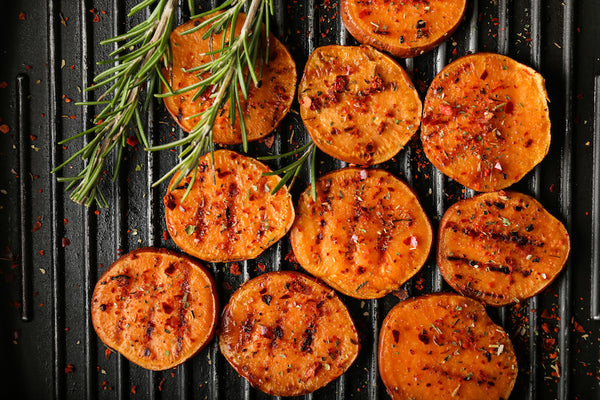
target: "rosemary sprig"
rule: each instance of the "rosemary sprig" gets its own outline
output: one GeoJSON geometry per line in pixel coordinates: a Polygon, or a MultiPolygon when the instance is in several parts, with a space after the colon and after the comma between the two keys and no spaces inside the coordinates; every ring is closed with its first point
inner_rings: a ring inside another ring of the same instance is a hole
{"type": "Polygon", "coordinates": [[[72,190],[70,197],[76,202],[89,206],[95,202],[105,207],[107,203],[98,186],[100,177],[103,171],[105,160],[120,143],[113,175],[113,181],[118,174],[121,162],[123,149],[126,145],[126,138],[125,134],[134,116],[138,139],[148,148],[148,144],[141,121],[140,110],[149,106],[153,94],[160,86],[159,79],[161,75],[159,66],[167,52],[175,7],[177,0],[144,0],[132,8],[128,16],[131,16],[158,2],[148,18],[124,34],[102,41],[101,45],[125,42],[110,54],[111,59],[98,64],[115,64],[94,78],[94,85],[85,89],[87,91],[97,89],[104,86],[109,86],[96,101],[82,102],[77,104],[103,107],[102,111],[93,120],[93,127],[59,143],[63,144],[87,135],[93,135],[93,139],[60,165],[53,169],[53,173],[63,168],[79,157],[87,161],[85,167],[75,176],[57,178],[61,182],[69,182],[65,190],[72,190]],[[146,102],[141,102],[141,91],[147,86],[146,102]]]}
{"type": "MultiPolygon", "coordinates": [[[[208,151],[214,151],[213,134],[214,123],[221,112],[221,108],[229,101],[229,117],[232,127],[236,121],[236,115],[239,120],[244,152],[248,149],[246,129],[240,93],[246,100],[251,83],[258,85],[259,79],[255,70],[260,55],[262,66],[268,62],[269,17],[273,14],[273,0],[251,0],[244,23],[239,34],[235,32],[239,14],[249,0],[228,0],[220,6],[204,13],[192,17],[205,19],[197,26],[181,34],[188,34],[206,28],[203,38],[211,40],[215,34],[222,33],[220,47],[205,54],[211,56],[211,62],[187,70],[197,74],[199,82],[176,91],[156,96],[165,97],[196,89],[194,100],[210,88],[210,96],[213,100],[212,104],[202,112],[189,118],[200,117],[199,121],[187,136],[177,141],[149,148],[153,151],[170,149],[185,146],[180,155],[180,162],[154,184],[156,186],[173,174],[179,173],[172,185],[176,186],[198,166],[199,158],[208,151]],[[267,39],[266,46],[262,46],[262,37],[267,39]],[[263,24],[265,31],[263,36],[263,24]]],[[[190,183],[184,196],[188,194],[192,187],[190,183]]]]}
{"type": "Polygon", "coordinates": [[[257,157],[257,159],[263,161],[279,159],[290,157],[301,153],[301,156],[289,164],[275,171],[263,174],[264,176],[275,175],[279,175],[283,174],[283,177],[270,193],[274,194],[289,181],[288,189],[292,187],[304,164],[310,158],[309,176],[311,188],[311,196],[314,201],[316,201],[316,146],[312,140],[310,140],[305,144],[287,153],[274,155],[257,157]]]}

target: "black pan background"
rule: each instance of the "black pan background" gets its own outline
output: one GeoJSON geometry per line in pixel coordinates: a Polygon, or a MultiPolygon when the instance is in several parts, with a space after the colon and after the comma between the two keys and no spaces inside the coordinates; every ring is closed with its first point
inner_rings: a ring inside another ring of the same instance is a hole
{"type": "MultiPolygon", "coordinates": [[[[114,352],[107,360],[104,346],[97,338],[90,322],[89,300],[98,277],[120,254],[142,246],[175,247],[171,240],[163,240],[164,227],[162,197],[166,185],[151,190],[151,183],[171,168],[177,153],[146,154],[141,148],[128,148],[121,173],[113,185],[109,167],[102,186],[111,208],[88,210],[71,202],[49,171],[77,149],[82,141],[62,147],[56,143],[89,127],[95,110],[73,104],[91,96],[81,91],[102,68],[95,63],[106,58],[112,47],[98,45],[101,40],[125,31],[132,24],[126,13],[137,1],[85,0],[23,0],[1,3],[0,84],[0,132],[0,158],[0,250],[0,381],[3,398],[35,399],[128,398],[161,399],[260,399],[269,397],[252,388],[236,374],[219,353],[215,341],[188,362],[173,370],[155,373],[141,369],[114,352]],[[74,371],[64,371],[70,363],[74,371]]],[[[600,43],[600,1],[588,0],[469,0],[464,22],[449,40],[436,49],[413,59],[402,60],[422,96],[436,73],[447,63],[468,52],[487,51],[503,53],[540,71],[546,79],[552,120],[552,144],[546,160],[513,188],[536,197],[569,228],[573,245],[570,260],[557,280],[546,291],[518,306],[488,309],[488,313],[511,334],[519,362],[519,379],[510,399],[599,399],[600,239],[600,43]]],[[[288,46],[297,63],[299,77],[310,51],[323,44],[357,44],[340,23],[338,0],[276,0],[273,32],[288,46]]],[[[356,362],[344,376],[305,399],[381,399],[388,398],[377,372],[377,335],[382,319],[400,299],[390,294],[381,300],[365,301],[343,297],[360,331],[363,346],[356,362]]],[[[403,178],[418,194],[434,226],[448,206],[470,193],[432,168],[423,155],[417,138],[383,167],[403,178]]],[[[231,275],[227,264],[211,264],[223,304],[243,281],[260,273],[259,262],[268,270],[297,268],[284,258],[291,249],[286,238],[257,259],[241,263],[242,276],[231,275]]],[[[411,296],[449,289],[431,258],[421,272],[403,287],[411,296]]],[[[183,135],[157,102],[145,121],[154,143],[183,135]]],[[[282,152],[292,148],[289,137],[302,144],[307,136],[297,112],[291,112],[277,131],[272,151],[282,152]]],[[[321,174],[345,165],[319,152],[317,163],[321,174]]],[[[187,2],[181,1],[175,23],[182,23],[187,17],[187,2]]],[[[261,142],[250,146],[250,155],[264,154],[270,150],[261,142]]],[[[295,199],[306,184],[307,170],[293,189],[295,199]]]]}

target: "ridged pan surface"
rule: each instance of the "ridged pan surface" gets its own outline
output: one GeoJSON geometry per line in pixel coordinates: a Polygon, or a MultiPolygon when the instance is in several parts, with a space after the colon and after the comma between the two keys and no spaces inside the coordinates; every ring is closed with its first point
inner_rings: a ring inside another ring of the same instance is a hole
{"type": "MultiPolygon", "coordinates": [[[[89,128],[96,109],[74,105],[78,101],[93,99],[95,94],[82,91],[104,67],[98,65],[115,47],[99,45],[102,40],[126,31],[133,21],[126,14],[137,1],[81,0],[20,0],[0,4],[0,30],[5,38],[0,45],[0,251],[0,380],[3,398],[38,399],[261,399],[269,397],[249,386],[224,360],[215,341],[190,360],[171,371],[151,372],[140,368],[105,347],[96,336],[90,320],[90,301],[96,281],[119,255],[146,245],[177,249],[166,233],[162,198],[167,184],[152,188],[152,183],[175,165],[177,152],[146,153],[140,146],[125,148],[126,159],[114,184],[111,180],[112,159],[101,186],[111,207],[86,209],[72,202],[50,170],[78,150],[81,140],[61,146],[57,142],[89,128]]],[[[508,332],[518,358],[519,374],[511,399],[591,399],[600,397],[598,364],[600,320],[600,32],[600,3],[593,1],[559,0],[469,0],[463,22],[447,41],[431,51],[411,59],[401,60],[422,98],[434,76],[447,64],[463,55],[479,51],[502,53],[541,72],[547,82],[552,128],[551,149],[542,163],[511,189],[536,197],[571,233],[572,249],[567,265],[552,285],[534,298],[512,306],[486,309],[492,318],[508,332]]],[[[451,290],[439,275],[433,252],[423,269],[398,292],[377,300],[359,300],[342,296],[357,326],[362,346],[357,360],[343,376],[305,399],[388,399],[377,369],[378,331],[387,312],[404,297],[451,290]]],[[[309,54],[318,46],[333,44],[358,45],[342,24],[338,1],[276,0],[272,31],[291,50],[300,76],[309,54]]],[[[435,230],[442,215],[452,203],[475,194],[442,175],[428,162],[416,137],[395,157],[381,166],[414,188],[435,230]]],[[[239,284],[266,271],[301,269],[287,257],[291,249],[287,236],[255,260],[232,264],[209,264],[219,290],[220,304],[225,304],[239,284]]],[[[289,151],[308,139],[295,102],[277,132],[271,149],[261,142],[250,144],[249,155],[289,151]]],[[[184,134],[157,102],[143,119],[152,143],[163,143],[184,134]]],[[[316,161],[319,176],[347,165],[319,152],[316,161]]],[[[291,191],[295,202],[308,181],[307,168],[291,191]]],[[[187,1],[179,1],[175,24],[188,20],[187,1]]],[[[218,4],[203,2],[203,9],[218,4]]],[[[280,163],[269,163],[274,170],[280,163]]]]}

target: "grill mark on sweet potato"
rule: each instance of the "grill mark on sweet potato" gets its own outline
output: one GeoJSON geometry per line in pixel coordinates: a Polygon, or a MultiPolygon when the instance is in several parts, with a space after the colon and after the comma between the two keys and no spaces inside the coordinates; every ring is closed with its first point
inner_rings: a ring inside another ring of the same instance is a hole
{"type": "MultiPolygon", "coordinates": [[[[290,109],[296,82],[296,72],[294,60],[280,41],[270,33],[268,40],[264,36],[260,46],[269,44],[269,62],[264,66],[261,61],[256,64],[256,73],[261,79],[256,85],[252,83],[248,90],[248,99],[241,98],[241,107],[246,120],[247,137],[249,141],[260,139],[273,131],[290,109]]],[[[208,39],[201,39],[206,32],[206,27],[188,35],[181,35],[181,32],[194,27],[191,20],[173,30],[170,37],[173,54],[172,66],[163,73],[173,88],[177,89],[194,84],[209,77],[208,72],[198,76],[194,73],[187,73],[182,70],[211,61],[210,56],[203,53],[220,48],[223,32],[217,32],[208,39]]],[[[210,85],[197,100],[193,100],[196,90],[177,96],[167,97],[164,102],[169,112],[181,127],[188,132],[196,125],[199,119],[197,115],[215,100],[209,96],[215,88],[210,85]]],[[[224,144],[237,144],[242,142],[240,123],[236,121],[233,128],[229,120],[230,104],[226,101],[214,126],[214,142],[224,144]]],[[[245,19],[245,14],[241,13],[238,19],[235,31],[239,34],[245,19]]],[[[169,89],[164,85],[163,92],[169,89]]]]}
{"type": "Polygon", "coordinates": [[[185,337],[189,336],[189,332],[186,328],[187,323],[186,316],[188,312],[187,307],[189,307],[189,302],[193,301],[190,287],[189,274],[189,265],[185,265],[181,270],[182,276],[181,276],[179,285],[183,295],[181,301],[177,302],[177,306],[178,326],[175,333],[177,344],[175,356],[179,356],[182,348],[182,342],[185,337]]]}
{"type": "Polygon", "coordinates": [[[493,229],[484,230],[475,228],[465,227],[459,228],[457,223],[448,223],[445,229],[449,229],[455,232],[460,232],[472,238],[483,239],[490,239],[507,243],[513,243],[518,246],[522,247],[523,246],[544,247],[545,243],[534,239],[528,236],[524,236],[517,234],[506,234],[492,230],[493,229]]]}
{"type": "Polygon", "coordinates": [[[205,201],[203,198],[196,210],[195,214],[193,218],[195,228],[194,235],[197,240],[202,240],[202,238],[206,233],[208,228],[205,219],[205,201]]]}
{"type": "Polygon", "coordinates": [[[537,72],[507,57],[495,54],[480,53],[461,58],[448,66],[436,76],[426,96],[421,133],[424,151],[429,160],[445,174],[462,184],[477,191],[491,191],[504,188],[519,180],[543,159],[548,150],[550,139],[550,124],[543,78],[537,72]],[[530,143],[528,136],[533,136],[535,140],[530,143]],[[443,95],[436,91],[443,87],[443,95]]]}
{"type": "Polygon", "coordinates": [[[471,267],[483,268],[488,271],[493,272],[497,272],[501,273],[505,275],[509,275],[514,272],[519,272],[525,275],[523,276],[527,276],[532,272],[527,273],[519,268],[502,265],[474,260],[463,257],[453,256],[445,256],[448,261],[458,262],[457,261],[470,266],[471,267]]]}
{"type": "Polygon", "coordinates": [[[297,396],[311,392],[323,386],[344,372],[355,359],[358,348],[358,336],[347,311],[333,291],[311,278],[295,272],[287,271],[266,273],[245,283],[236,291],[223,311],[220,329],[219,345],[223,354],[238,373],[259,389],[270,395],[297,396]],[[270,302],[260,301],[264,296],[271,296],[270,302]],[[283,296],[273,295],[284,292],[283,296]]]}
{"type": "Polygon", "coordinates": [[[539,205],[536,200],[520,193],[500,191],[483,194],[457,203],[448,209],[440,224],[440,242],[437,259],[441,273],[451,286],[467,295],[473,295],[492,305],[503,305],[522,300],[534,295],[545,287],[556,277],[566,261],[570,246],[568,234],[563,225],[539,205]],[[471,266],[481,261],[480,268],[476,269],[471,266]],[[486,272],[492,272],[488,280],[486,272]],[[507,278],[499,278],[500,273],[507,278]],[[470,285],[465,291],[465,283],[470,285]]]}
{"type": "Polygon", "coordinates": [[[403,58],[416,56],[430,50],[434,47],[448,38],[459,25],[466,7],[466,0],[448,2],[436,0],[420,1],[406,1],[382,5],[376,5],[370,1],[364,1],[342,0],[340,9],[343,23],[351,34],[361,43],[369,44],[379,49],[403,58]]]}
{"type": "Polygon", "coordinates": [[[386,172],[374,169],[366,170],[351,168],[333,172],[319,179],[317,186],[318,199],[315,205],[304,192],[299,203],[299,215],[290,237],[296,257],[303,267],[347,295],[362,298],[380,297],[407,273],[424,261],[423,251],[431,242],[428,223],[417,200],[409,189],[386,172]],[[400,237],[407,229],[417,236],[408,235],[411,249],[403,241],[407,236],[400,237]]]}
{"type": "Polygon", "coordinates": [[[380,330],[379,347],[379,364],[380,375],[389,393],[400,393],[406,398],[428,398],[434,392],[437,398],[450,398],[456,396],[457,385],[464,391],[464,397],[475,398],[508,398],[516,379],[518,370],[513,348],[508,335],[489,318],[481,304],[477,301],[453,294],[440,293],[409,299],[395,306],[386,317],[380,330]],[[397,345],[399,336],[396,332],[402,332],[401,345],[397,345]],[[490,352],[490,348],[499,349],[502,345],[502,350],[490,352]]]}
{"type": "MultiPolygon", "coordinates": [[[[168,230],[175,243],[190,254],[203,259],[216,262],[238,261],[257,257],[265,249],[283,237],[293,222],[294,214],[292,200],[285,186],[274,195],[270,195],[270,189],[275,187],[281,179],[276,176],[261,176],[270,171],[267,166],[257,161],[228,150],[218,150],[214,152],[215,162],[215,172],[217,181],[213,182],[210,154],[203,156],[196,171],[196,183],[186,199],[181,205],[172,210],[165,208],[165,215],[168,230]]],[[[177,200],[185,196],[183,191],[167,191],[167,196],[171,193],[177,200]]]]}
{"type": "Polygon", "coordinates": [[[356,47],[342,46],[325,46],[315,50],[309,57],[299,89],[299,98],[301,115],[309,133],[318,147],[332,156],[348,162],[363,165],[379,163],[391,158],[404,146],[415,132],[420,122],[420,99],[404,70],[392,59],[367,46],[356,47]]]}
{"type": "Polygon", "coordinates": [[[123,256],[110,267],[96,286],[92,299],[92,304],[104,304],[104,307],[92,307],[92,321],[99,336],[106,345],[118,351],[133,362],[145,368],[156,370],[166,369],[175,366],[190,357],[210,340],[215,330],[216,324],[217,301],[213,282],[208,272],[194,260],[165,249],[142,248],[123,256]],[[195,311],[195,317],[186,322],[186,316],[195,311]],[[189,292],[185,299],[181,292],[189,292]],[[130,279],[122,278],[129,275],[130,279]]]}

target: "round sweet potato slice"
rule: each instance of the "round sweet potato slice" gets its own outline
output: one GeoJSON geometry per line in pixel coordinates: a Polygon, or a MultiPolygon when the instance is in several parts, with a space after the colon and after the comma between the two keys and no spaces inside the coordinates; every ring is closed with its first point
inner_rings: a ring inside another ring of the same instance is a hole
{"type": "Polygon", "coordinates": [[[308,132],[317,146],[326,153],[343,161],[363,165],[377,164],[388,160],[398,153],[419,128],[422,108],[421,101],[409,77],[399,64],[386,55],[368,46],[359,47],[332,45],[318,48],[309,56],[299,88],[299,97],[301,116],[308,132]]]}
{"type": "Polygon", "coordinates": [[[507,334],[488,317],[483,306],[477,301],[454,294],[432,294],[406,300],[396,305],[386,317],[380,330],[379,345],[379,372],[390,396],[395,400],[463,399],[474,400],[488,399],[505,400],[509,397],[518,373],[517,362],[512,345],[507,334]]]}
{"type": "Polygon", "coordinates": [[[212,339],[217,326],[218,302],[214,281],[209,272],[196,260],[169,250],[153,248],[141,248],[122,256],[105,272],[96,285],[92,298],[91,313],[93,325],[99,337],[106,345],[119,352],[133,363],[150,370],[165,370],[179,365],[194,355],[212,339]]]}
{"type": "Polygon", "coordinates": [[[174,176],[164,197],[165,213],[167,228],[174,242],[185,252],[206,261],[217,262],[237,261],[255,258],[286,234],[293,223],[295,215],[291,196],[284,185],[275,195],[270,194],[280,181],[279,176],[262,176],[271,170],[259,161],[229,150],[219,150],[214,152],[214,171],[212,166],[211,153],[207,154],[200,159],[193,185],[187,197],[183,199],[194,174],[192,173],[182,180],[177,187],[172,187],[178,175],[174,176]]]}
{"type": "MultiPolygon", "coordinates": [[[[259,88],[251,82],[247,101],[240,93],[248,141],[260,139],[273,131],[289,111],[295,92],[297,77],[295,63],[286,47],[273,35],[269,35],[269,60],[265,66],[258,62],[255,70],[260,82],[259,88]],[[262,68],[262,77],[259,76],[262,68]]],[[[200,81],[195,72],[184,71],[211,61],[211,56],[204,53],[221,48],[222,33],[215,34],[212,38],[202,39],[207,27],[186,35],[180,34],[194,27],[202,18],[186,22],[175,29],[170,36],[172,52],[172,68],[165,73],[173,91],[192,85],[200,81]]],[[[193,90],[180,94],[164,98],[164,103],[168,111],[185,132],[189,132],[199,122],[199,117],[193,117],[209,107],[215,101],[210,96],[211,90],[207,89],[198,99],[192,100],[198,90],[193,90]]],[[[242,143],[239,115],[236,110],[236,125],[232,128],[230,120],[230,105],[227,101],[213,126],[213,139],[216,143],[227,144],[237,144],[242,143]]],[[[236,26],[236,32],[240,32],[245,20],[245,14],[240,14],[236,26]]],[[[163,89],[164,93],[168,92],[166,85],[163,89]]]]}
{"type": "Polygon", "coordinates": [[[518,181],[541,161],[547,153],[550,145],[550,123],[544,79],[536,71],[505,56],[491,53],[480,53],[460,58],[442,70],[434,79],[426,95],[421,136],[424,151],[431,162],[446,175],[465,186],[475,190],[488,192],[505,188],[518,181]]]}
{"type": "Polygon", "coordinates": [[[538,293],[548,286],[559,273],[567,260],[570,248],[569,236],[563,224],[545,210],[537,200],[524,194],[503,191],[483,194],[457,202],[447,210],[442,219],[439,229],[439,244],[437,254],[437,263],[444,278],[454,289],[467,296],[479,299],[491,305],[500,306],[526,299],[538,293]]]}
{"type": "Polygon", "coordinates": [[[219,332],[219,345],[222,353],[235,370],[255,387],[270,395],[285,396],[295,396],[310,393],[324,386],[345,372],[357,357],[359,346],[358,335],[353,322],[345,306],[330,288],[305,275],[295,272],[287,271],[266,273],[245,283],[233,295],[223,311],[219,332]]]}
{"type": "Polygon", "coordinates": [[[383,0],[341,0],[341,10],[342,20],[346,28],[359,42],[368,44],[402,58],[413,57],[428,51],[445,40],[456,30],[462,19],[466,6],[466,0],[405,0],[397,2],[391,2],[383,0]]]}
{"type": "Polygon", "coordinates": [[[348,168],[332,172],[317,180],[317,202],[312,200],[309,188],[301,195],[298,206],[298,216],[291,231],[290,238],[295,257],[305,270],[346,295],[358,298],[379,298],[398,288],[418,271],[426,261],[432,244],[432,227],[413,190],[385,170],[348,168]]]}

